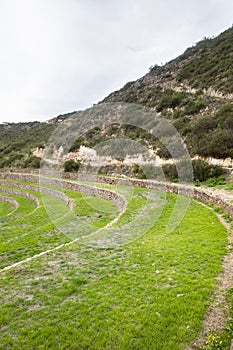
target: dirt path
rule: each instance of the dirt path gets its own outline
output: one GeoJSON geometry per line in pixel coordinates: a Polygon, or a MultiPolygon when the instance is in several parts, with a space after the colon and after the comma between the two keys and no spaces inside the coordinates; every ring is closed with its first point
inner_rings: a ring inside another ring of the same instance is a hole
{"type": "MultiPolygon", "coordinates": [[[[216,288],[212,295],[213,299],[212,303],[209,307],[204,318],[202,330],[200,331],[198,335],[186,349],[187,350],[199,350],[201,345],[205,342],[207,335],[214,332],[219,331],[225,326],[227,320],[228,312],[228,308],[226,300],[226,295],[227,291],[233,284],[233,253],[231,251],[233,244],[233,232],[231,224],[227,223],[223,217],[219,214],[215,213],[219,220],[226,228],[228,232],[228,244],[227,249],[228,253],[224,258],[222,265],[223,271],[218,277],[218,283],[216,288]]],[[[205,204],[201,203],[202,205],[207,207],[205,204]]],[[[233,349],[233,347],[230,348],[233,349]]]]}

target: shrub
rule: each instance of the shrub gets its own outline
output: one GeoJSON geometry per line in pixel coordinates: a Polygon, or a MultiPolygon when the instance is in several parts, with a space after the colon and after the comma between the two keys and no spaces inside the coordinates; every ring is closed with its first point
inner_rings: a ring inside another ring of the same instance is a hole
{"type": "Polygon", "coordinates": [[[71,159],[69,160],[68,160],[64,163],[63,168],[64,166],[64,171],[67,172],[77,172],[79,170],[81,163],[79,162],[77,162],[72,159],[71,159]]]}
{"type": "Polygon", "coordinates": [[[146,176],[143,171],[138,164],[136,164],[136,163],[132,165],[131,170],[133,174],[134,175],[138,178],[141,179],[145,179],[146,177],[146,176]]]}
{"type": "Polygon", "coordinates": [[[40,164],[41,158],[33,155],[31,156],[24,161],[23,166],[25,168],[36,168],[36,169],[40,168],[40,164]]]}
{"type": "Polygon", "coordinates": [[[157,111],[160,112],[161,112],[165,109],[170,108],[174,108],[182,105],[185,97],[185,94],[182,92],[176,92],[171,90],[170,92],[169,90],[165,93],[167,93],[160,101],[157,107],[157,111]]]}
{"type": "Polygon", "coordinates": [[[200,112],[201,108],[202,109],[206,106],[204,101],[202,100],[199,100],[195,101],[190,101],[185,109],[184,113],[188,115],[196,114],[200,112]]]}
{"type": "Polygon", "coordinates": [[[177,168],[176,170],[176,165],[174,164],[166,164],[162,166],[162,167],[166,180],[173,181],[177,181],[178,177],[177,168]]]}
{"type": "Polygon", "coordinates": [[[205,133],[209,131],[209,130],[213,130],[217,127],[217,123],[216,119],[215,119],[211,116],[205,116],[207,117],[203,117],[198,120],[193,127],[192,132],[197,135],[201,133],[205,133]]]}
{"type": "Polygon", "coordinates": [[[215,178],[211,178],[207,179],[206,184],[208,185],[206,186],[211,186],[211,187],[219,185],[223,185],[227,183],[226,182],[224,176],[222,176],[215,178]]]}
{"type": "Polygon", "coordinates": [[[219,110],[216,115],[217,121],[218,121],[220,126],[222,127],[226,126],[224,125],[225,123],[227,124],[226,127],[229,127],[228,123],[229,124],[230,124],[232,129],[233,125],[232,127],[233,113],[233,104],[224,104],[219,110]]]}
{"type": "Polygon", "coordinates": [[[210,165],[206,162],[202,160],[193,160],[192,162],[194,178],[194,181],[199,181],[203,182],[207,180],[207,179],[219,177],[223,175],[224,175],[225,172],[223,168],[219,166],[214,165],[210,165]]]}

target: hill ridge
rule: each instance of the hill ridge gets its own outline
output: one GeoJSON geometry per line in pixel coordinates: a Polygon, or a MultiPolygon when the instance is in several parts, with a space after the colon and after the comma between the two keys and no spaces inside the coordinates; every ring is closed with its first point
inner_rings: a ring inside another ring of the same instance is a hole
{"type": "MultiPolygon", "coordinates": [[[[181,55],[162,66],[155,65],[151,67],[148,73],[135,81],[126,83],[120,90],[113,92],[99,103],[110,102],[119,102],[134,103],[148,107],[166,118],[173,124],[184,140],[192,157],[199,156],[203,158],[215,158],[220,159],[233,158],[233,30],[233,26],[214,38],[205,38],[194,46],[189,48],[181,55]]],[[[46,122],[12,123],[0,124],[0,152],[1,156],[0,167],[17,166],[21,167],[30,166],[38,166],[39,159],[32,152],[37,148],[44,148],[50,136],[57,126],[76,111],[56,117],[46,122]]],[[[77,151],[81,145],[92,147],[95,143],[106,140],[110,137],[122,135],[128,136],[126,129],[119,128],[114,134],[110,127],[103,130],[95,130],[91,135],[87,134],[72,147],[73,152],[77,151]]],[[[160,157],[167,159],[171,156],[161,145],[155,144],[154,149],[160,157]]],[[[144,139],[139,136],[136,140],[140,142],[144,139]]]]}

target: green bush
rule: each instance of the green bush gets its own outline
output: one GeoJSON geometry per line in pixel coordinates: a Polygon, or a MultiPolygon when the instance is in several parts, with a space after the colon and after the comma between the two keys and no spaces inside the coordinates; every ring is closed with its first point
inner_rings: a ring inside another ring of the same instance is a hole
{"type": "Polygon", "coordinates": [[[199,135],[200,134],[205,133],[211,130],[213,130],[217,127],[217,123],[216,119],[212,116],[207,116],[200,118],[194,125],[192,130],[193,134],[199,135]]]}
{"type": "Polygon", "coordinates": [[[146,176],[143,171],[138,164],[137,165],[136,163],[132,165],[131,170],[134,176],[135,175],[137,178],[142,179],[146,179],[146,176]]]}
{"type": "Polygon", "coordinates": [[[223,175],[225,174],[225,172],[223,168],[219,166],[214,165],[210,165],[206,162],[202,160],[193,160],[192,163],[193,169],[194,181],[198,181],[202,182],[206,181],[211,178],[218,178],[223,175]]]}
{"type": "Polygon", "coordinates": [[[217,121],[221,127],[224,127],[229,128],[229,125],[233,130],[233,122],[232,124],[233,118],[233,104],[226,104],[222,106],[217,113],[216,116],[217,121]]]}
{"type": "Polygon", "coordinates": [[[79,170],[81,163],[79,162],[77,162],[72,159],[71,159],[69,160],[68,160],[64,163],[63,168],[64,166],[64,171],[67,172],[77,172],[79,170]]]}
{"type": "Polygon", "coordinates": [[[41,158],[34,155],[31,156],[24,161],[23,166],[25,168],[38,168],[36,169],[40,168],[40,164],[41,158]]]}
{"type": "Polygon", "coordinates": [[[209,186],[212,187],[214,186],[227,184],[226,183],[224,176],[221,176],[216,178],[211,178],[207,179],[206,183],[208,187],[209,186]]]}
{"type": "Polygon", "coordinates": [[[199,113],[200,111],[201,110],[206,107],[206,105],[204,101],[202,100],[199,100],[195,101],[190,101],[184,111],[184,114],[191,115],[199,113]]]}
{"type": "Polygon", "coordinates": [[[176,181],[178,180],[178,176],[177,169],[175,164],[166,164],[162,166],[162,167],[166,180],[171,181],[176,181]]]}
{"type": "Polygon", "coordinates": [[[183,102],[185,98],[186,94],[182,92],[177,92],[172,90],[168,90],[167,89],[166,94],[160,101],[157,107],[157,111],[160,112],[161,112],[165,109],[170,108],[174,108],[183,105],[183,102]]]}

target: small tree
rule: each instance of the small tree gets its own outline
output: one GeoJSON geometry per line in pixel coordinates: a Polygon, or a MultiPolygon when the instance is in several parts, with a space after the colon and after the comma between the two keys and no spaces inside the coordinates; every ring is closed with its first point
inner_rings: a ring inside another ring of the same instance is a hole
{"type": "Polygon", "coordinates": [[[64,163],[63,168],[64,166],[64,171],[67,172],[77,172],[79,170],[81,163],[79,162],[77,162],[72,159],[71,159],[69,160],[68,160],[64,163]]]}
{"type": "Polygon", "coordinates": [[[26,168],[33,168],[37,169],[40,168],[40,164],[41,158],[34,155],[33,155],[29,157],[24,161],[23,167],[26,168]]]}

